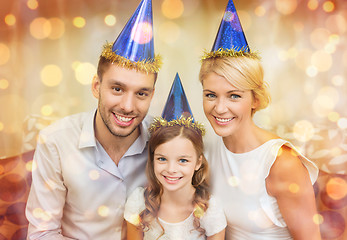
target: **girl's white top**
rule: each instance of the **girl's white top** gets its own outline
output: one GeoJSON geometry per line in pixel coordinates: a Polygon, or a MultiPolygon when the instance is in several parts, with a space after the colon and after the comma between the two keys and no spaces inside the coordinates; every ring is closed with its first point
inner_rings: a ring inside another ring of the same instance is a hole
{"type": "MultiPolygon", "coordinates": [[[[212,195],[209,201],[209,207],[203,216],[200,220],[200,225],[205,231],[205,235],[201,236],[199,231],[194,228],[193,223],[194,218],[193,213],[187,218],[184,221],[176,223],[169,223],[159,218],[157,218],[165,230],[164,235],[158,239],[161,240],[202,240],[206,239],[206,236],[211,236],[223,230],[226,226],[226,220],[222,209],[215,198],[212,195]]],[[[138,187],[129,197],[125,206],[124,219],[136,226],[139,226],[139,214],[145,209],[144,188],[138,187]]],[[[153,220],[149,230],[144,232],[144,240],[156,240],[162,233],[162,229],[156,220],[153,220]]]]}
{"type": "Polygon", "coordinates": [[[266,187],[265,181],[282,145],[288,146],[295,151],[303,164],[307,168],[312,184],[316,181],[318,174],[318,169],[315,164],[306,158],[297,151],[292,144],[285,140],[281,139],[273,139],[267,142],[255,149],[249,152],[238,154],[229,151],[225,146],[221,137],[217,136],[209,139],[206,150],[206,157],[210,164],[210,171],[211,171],[213,194],[221,200],[227,220],[226,237],[227,240],[243,240],[250,239],[255,240],[292,239],[285,222],[280,212],[276,199],[268,195],[266,187]]]}

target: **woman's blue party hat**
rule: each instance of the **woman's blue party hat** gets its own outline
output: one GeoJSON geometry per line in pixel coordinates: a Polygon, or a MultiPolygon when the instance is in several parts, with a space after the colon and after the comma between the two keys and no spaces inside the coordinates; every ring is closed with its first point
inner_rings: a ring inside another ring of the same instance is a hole
{"type": "Polygon", "coordinates": [[[160,56],[155,56],[154,51],[153,29],[152,2],[151,0],[142,0],[132,16],[127,23],[113,44],[106,44],[102,53],[102,56],[114,63],[131,69],[133,68],[141,71],[154,73],[158,72],[161,64],[160,56]]]}
{"type": "Polygon", "coordinates": [[[255,52],[251,52],[241,25],[236,9],[234,5],[233,0],[229,0],[222,20],[214,43],[211,52],[205,53],[203,59],[218,57],[231,56],[233,57],[244,56],[256,58],[260,58],[255,52]]]}

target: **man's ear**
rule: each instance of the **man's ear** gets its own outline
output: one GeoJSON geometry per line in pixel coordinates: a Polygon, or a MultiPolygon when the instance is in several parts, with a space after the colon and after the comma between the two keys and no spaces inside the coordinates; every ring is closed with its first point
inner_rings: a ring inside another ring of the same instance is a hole
{"type": "Polygon", "coordinates": [[[199,170],[200,166],[201,168],[202,162],[202,155],[200,155],[200,157],[198,159],[195,169],[195,171],[199,170]]]}
{"type": "Polygon", "coordinates": [[[99,77],[96,75],[94,75],[91,86],[93,95],[95,98],[99,99],[100,85],[101,84],[100,81],[99,77]]]}

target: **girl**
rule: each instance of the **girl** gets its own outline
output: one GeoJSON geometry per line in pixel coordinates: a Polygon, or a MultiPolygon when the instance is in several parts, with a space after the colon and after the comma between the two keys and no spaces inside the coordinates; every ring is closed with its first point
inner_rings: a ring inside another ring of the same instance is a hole
{"type": "Polygon", "coordinates": [[[191,118],[182,118],[168,122],[160,118],[155,120],[150,129],[151,135],[149,142],[149,158],[147,163],[146,172],[149,184],[147,188],[137,188],[128,199],[125,208],[125,218],[127,222],[127,238],[132,240],[143,239],[153,240],[158,239],[185,239],[190,240],[211,239],[224,239],[224,234],[226,223],[223,211],[217,204],[213,196],[210,197],[208,181],[208,165],[203,153],[203,146],[202,135],[204,131],[202,126],[193,122],[191,118]]]}

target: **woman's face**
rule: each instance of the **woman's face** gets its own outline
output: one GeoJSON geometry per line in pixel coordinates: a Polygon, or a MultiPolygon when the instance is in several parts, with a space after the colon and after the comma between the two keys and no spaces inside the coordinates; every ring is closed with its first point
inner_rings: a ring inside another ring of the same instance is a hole
{"type": "Polygon", "coordinates": [[[208,73],[203,80],[203,104],[204,112],[206,116],[217,135],[224,137],[230,136],[236,133],[240,133],[252,123],[252,110],[257,106],[253,99],[252,92],[240,90],[235,87],[227,80],[223,77],[214,73],[208,73]]]}

